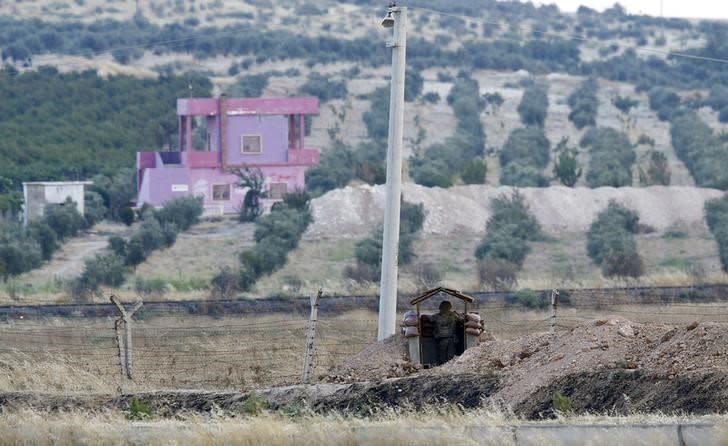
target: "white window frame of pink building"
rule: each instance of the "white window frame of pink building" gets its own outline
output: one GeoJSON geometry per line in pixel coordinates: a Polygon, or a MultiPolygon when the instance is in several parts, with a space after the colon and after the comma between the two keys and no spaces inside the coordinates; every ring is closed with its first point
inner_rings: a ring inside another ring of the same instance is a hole
{"type": "Polygon", "coordinates": [[[240,148],[241,154],[246,155],[259,155],[263,153],[262,135],[258,134],[242,134],[241,137],[241,144],[240,148]],[[246,151],[246,138],[258,138],[258,151],[246,151]]]}
{"type": "Polygon", "coordinates": [[[212,184],[211,187],[211,195],[212,201],[216,201],[220,202],[229,201],[231,200],[231,184],[212,184]],[[222,196],[228,198],[216,198],[215,189],[217,187],[221,187],[226,185],[227,189],[227,193],[223,193],[222,196]]]}

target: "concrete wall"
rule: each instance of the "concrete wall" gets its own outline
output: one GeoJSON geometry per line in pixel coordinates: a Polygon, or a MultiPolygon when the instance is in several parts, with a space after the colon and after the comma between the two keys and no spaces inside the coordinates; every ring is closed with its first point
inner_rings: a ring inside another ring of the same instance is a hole
{"type": "Polygon", "coordinates": [[[84,195],[85,185],[90,183],[84,182],[31,182],[29,183],[23,183],[24,205],[24,222],[25,224],[44,215],[45,207],[49,204],[60,204],[64,202],[69,198],[74,201],[80,214],[83,215],[85,207],[84,195]]]}

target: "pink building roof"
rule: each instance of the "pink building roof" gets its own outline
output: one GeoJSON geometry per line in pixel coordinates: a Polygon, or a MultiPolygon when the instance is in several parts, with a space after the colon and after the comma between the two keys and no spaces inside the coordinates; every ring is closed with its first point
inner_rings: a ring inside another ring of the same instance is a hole
{"type": "MultiPolygon", "coordinates": [[[[305,115],[318,114],[319,108],[319,100],[314,97],[282,97],[278,98],[226,98],[226,108],[228,116],[241,115],[305,115]]],[[[218,112],[218,98],[179,98],[177,102],[177,115],[182,116],[215,116],[218,112]]]]}

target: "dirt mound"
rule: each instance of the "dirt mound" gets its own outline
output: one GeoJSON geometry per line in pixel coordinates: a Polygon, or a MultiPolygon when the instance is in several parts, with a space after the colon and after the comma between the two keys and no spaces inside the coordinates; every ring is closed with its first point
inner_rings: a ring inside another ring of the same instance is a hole
{"type": "Polygon", "coordinates": [[[332,369],[320,379],[327,382],[346,382],[379,381],[383,379],[406,376],[416,372],[419,368],[408,361],[407,340],[404,336],[398,334],[382,341],[376,342],[332,369]]]}
{"type": "MultiPolygon", "coordinates": [[[[706,231],[703,215],[703,205],[707,199],[719,197],[723,194],[720,190],[689,187],[674,187],[657,186],[642,188],[571,188],[554,186],[545,188],[519,188],[533,212],[545,231],[554,234],[586,231],[598,212],[604,209],[611,198],[638,212],[642,223],[661,231],[674,226],[706,231]]],[[[449,234],[465,231],[469,233],[481,233],[491,213],[489,206],[492,199],[514,190],[507,186],[496,187],[484,185],[458,186],[446,189],[425,187],[406,182],[403,186],[403,194],[408,201],[424,204],[427,213],[423,228],[425,234],[449,234]]],[[[350,237],[362,237],[382,222],[384,201],[384,186],[358,185],[334,190],[312,201],[314,220],[306,233],[305,238],[350,237]]]]}
{"type": "Polygon", "coordinates": [[[567,332],[554,335],[546,333],[528,335],[514,340],[486,340],[443,366],[420,371],[406,360],[406,339],[399,336],[374,344],[327,374],[326,380],[336,382],[379,381],[383,379],[411,375],[436,378],[459,376],[498,376],[500,383],[494,393],[487,395],[511,407],[532,406],[533,396],[543,389],[575,376],[595,376],[605,373],[639,373],[655,377],[665,381],[684,379],[689,375],[702,376],[709,374],[724,376],[728,371],[728,325],[719,323],[693,323],[686,326],[635,323],[619,317],[587,321],[567,332]]]}

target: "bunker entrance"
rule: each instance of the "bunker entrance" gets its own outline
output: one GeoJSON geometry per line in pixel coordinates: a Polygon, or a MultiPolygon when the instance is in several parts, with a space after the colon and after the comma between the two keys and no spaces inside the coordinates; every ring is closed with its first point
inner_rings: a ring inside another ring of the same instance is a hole
{"type": "Polygon", "coordinates": [[[479,314],[469,310],[470,306],[475,302],[475,298],[453,289],[442,287],[438,287],[427,291],[412,299],[410,304],[415,306],[415,310],[405,313],[403,323],[405,335],[408,339],[408,346],[410,361],[416,364],[421,364],[425,366],[433,366],[440,365],[461,354],[467,349],[477,345],[479,336],[482,332],[482,324],[479,314]],[[422,312],[422,303],[431,299],[436,299],[440,300],[438,312],[422,312]],[[451,300],[455,301],[457,307],[451,300]]]}

